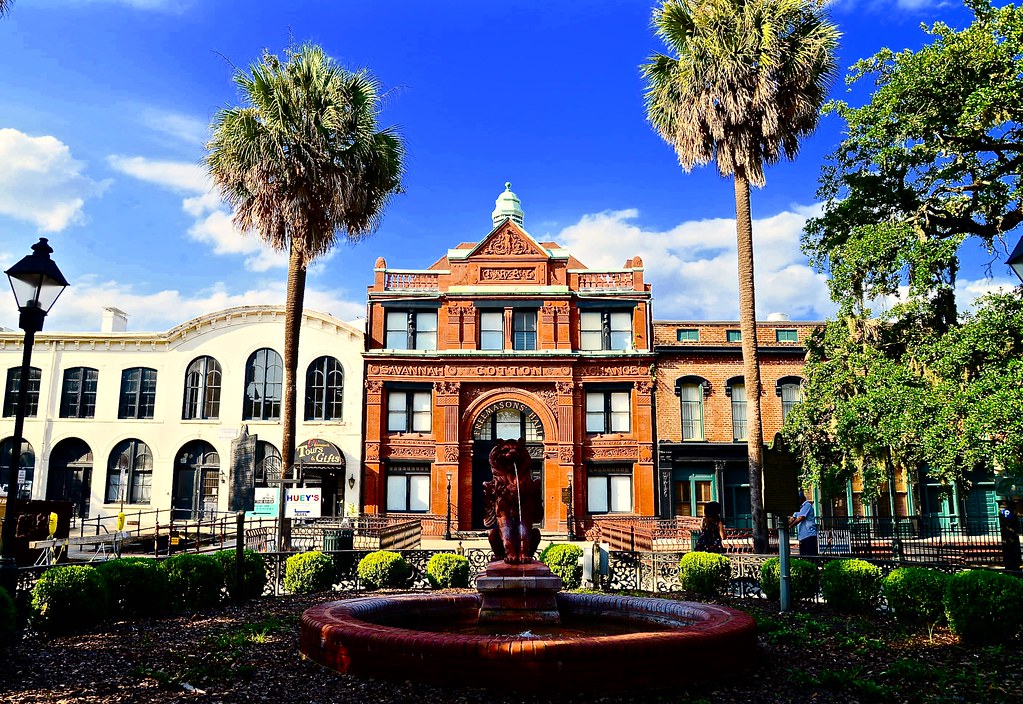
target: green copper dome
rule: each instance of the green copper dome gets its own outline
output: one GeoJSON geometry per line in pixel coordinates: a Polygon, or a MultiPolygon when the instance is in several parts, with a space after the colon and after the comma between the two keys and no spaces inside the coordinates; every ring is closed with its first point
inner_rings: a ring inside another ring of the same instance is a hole
{"type": "Polygon", "coordinates": [[[494,226],[498,225],[506,218],[511,218],[513,222],[521,226],[523,225],[523,212],[519,198],[511,191],[511,184],[509,182],[505,184],[505,191],[500,194],[496,201],[496,207],[492,214],[492,218],[494,226]]]}

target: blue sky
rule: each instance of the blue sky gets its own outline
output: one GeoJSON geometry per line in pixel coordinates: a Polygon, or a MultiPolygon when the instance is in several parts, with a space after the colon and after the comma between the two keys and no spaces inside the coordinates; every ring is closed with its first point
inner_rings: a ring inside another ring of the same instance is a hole
{"type": "MultiPolygon", "coordinates": [[[[118,306],[129,314],[129,330],[165,330],[196,315],[231,305],[284,302],[285,257],[262,250],[255,238],[236,232],[199,166],[208,124],[218,108],[238,103],[231,72],[256,60],[264,47],[279,53],[291,40],[317,42],[348,68],[368,67],[389,90],[381,122],[398,126],[408,142],[406,193],[393,200],[376,235],[355,246],[343,245],[312,269],[306,305],[352,321],[363,314],[375,258],[382,255],[393,268],[425,268],[458,242],[478,240],[489,231],[494,200],[510,180],[525,210],[525,228],[538,239],[559,241],[591,268],[618,267],[634,255],[642,255],[654,288],[657,319],[736,319],[733,187],[710,166],[686,175],[671,150],[645,123],[638,65],[661,47],[648,26],[653,3],[645,0],[483,2],[463,0],[291,0],[17,0],[0,24],[0,263],[4,268],[25,254],[40,235],[50,238],[57,262],[72,284],[47,319],[46,330],[97,331],[103,306],[118,306]]],[[[822,319],[833,312],[823,278],[808,269],[797,245],[802,224],[817,206],[814,196],[820,165],[841,137],[841,121],[829,116],[797,160],[769,169],[767,187],[753,192],[759,316],[782,310],[795,319],[822,319]]],[[[831,13],[843,33],[839,64],[844,68],[882,47],[916,48],[926,39],[919,24],[941,20],[962,28],[970,17],[960,4],[925,0],[838,0],[831,13]]],[[[1000,262],[987,280],[980,254],[970,252],[962,276],[962,298],[1016,280],[1000,262]]],[[[13,299],[0,307],[0,326],[16,327],[13,299]]],[[[840,80],[832,94],[846,95],[840,80]]]]}

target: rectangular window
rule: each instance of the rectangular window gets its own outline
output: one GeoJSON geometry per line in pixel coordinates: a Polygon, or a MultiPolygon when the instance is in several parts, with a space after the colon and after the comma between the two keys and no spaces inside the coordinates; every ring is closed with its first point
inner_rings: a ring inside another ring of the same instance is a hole
{"type": "Polygon", "coordinates": [[[682,439],[690,441],[700,441],[704,440],[703,398],[704,400],[703,388],[702,384],[683,384],[680,388],[680,396],[682,429],[682,439]]]}
{"type": "Polygon", "coordinates": [[[783,384],[781,387],[782,417],[784,423],[789,413],[802,399],[802,393],[800,384],[783,384]]]}
{"type": "Polygon", "coordinates": [[[778,329],[776,332],[776,342],[798,342],[798,334],[796,329],[778,329]]]}
{"type": "Polygon", "coordinates": [[[747,439],[747,404],[745,388],[744,384],[739,383],[731,385],[731,399],[733,434],[733,440],[738,441],[743,441],[747,439]]]}
{"type": "Polygon", "coordinates": [[[631,312],[622,311],[618,312],[604,311],[585,311],[580,313],[580,350],[628,350],[632,348],[632,316],[631,312]]]}
{"type": "Polygon", "coordinates": [[[600,391],[586,393],[586,433],[628,433],[631,428],[631,400],[629,391],[600,391]]]}
{"type": "Polygon", "coordinates": [[[154,417],[157,374],[156,369],[140,368],[130,368],[122,371],[119,407],[118,414],[118,419],[150,419],[154,417]]]}
{"type": "Polygon", "coordinates": [[[677,340],[680,342],[699,342],[700,338],[700,329],[692,328],[690,329],[677,329],[677,340]]]}
{"type": "Polygon", "coordinates": [[[587,511],[591,514],[616,513],[630,513],[633,509],[632,478],[631,467],[589,467],[587,482],[587,511]]]}
{"type": "Polygon", "coordinates": [[[513,322],[512,338],[513,350],[527,351],[536,349],[537,314],[536,311],[515,311],[512,316],[513,322]]]}
{"type": "Polygon", "coordinates": [[[63,377],[61,403],[59,415],[63,418],[94,418],[98,378],[98,371],[92,368],[76,367],[64,371],[63,377]]]}
{"type": "Polygon", "coordinates": [[[431,391],[406,391],[402,390],[388,392],[388,432],[419,432],[428,433],[432,431],[431,391]]]}
{"type": "Polygon", "coordinates": [[[415,465],[402,467],[392,467],[388,469],[386,484],[386,511],[391,512],[428,512],[430,505],[430,482],[429,465],[415,465]]]}
{"type": "Polygon", "coordinates": [[[730,343],[736,343],[742,341],[742,335],[740,330],[726,330],[726,341],[730,343]]]}
{"type": "MultiPolygon", "coordinates": [[[[3,412],[3,417],[12,417],[16,415],[20,385],[21,367],[13,367],[8,369],[6,382],[3,412]]],[[[34,367],[30,367],[29,380],[27,395],[25,417],[36,417],[38,410],[41,381],[41,369],[34,367]]]]}
{"type": "Polygon", "coordinates": [[[385,348],[399,350],[437,350],[437,311],[387,311],[385,318],[385,348]]]}
{"type": "Polygon", "coordinates": [[[502,350],[504,347],[504,311],[482,311],[480,314],[480,338],[479,342],[481,350],[502,350]]]}

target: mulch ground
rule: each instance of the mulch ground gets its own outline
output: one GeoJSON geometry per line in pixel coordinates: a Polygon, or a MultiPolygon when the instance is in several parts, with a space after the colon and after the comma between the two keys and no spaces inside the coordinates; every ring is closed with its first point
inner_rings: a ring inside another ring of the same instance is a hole
{"type": "Polygon", "coordinates": [[[751,613],[759,622],[760,665],[753,670],[728,679],[685,688],[672,685],[672,672],[664,672],[665,689],[616,695],[556,691],[542,696],[503,691],[498,683],[489,690],[459,688],[457,672],[444,687],[409,682],[368,680],[341,675],[299,657],[298,622],[302,610],[329,597],[319,596],[267,598],[200,614],[114,623],[99,632],[47,638],[30,631],[0,659],[0,703],[103,703],[154,702],[235,703],[266,702],[304,704],[343,702],[347,704],[519,702],[542,704],[637,704],[642,702],[850,704],[872,702],[923,704],[951,702],[1023,702],[1023,669],[1019,664],[1020,644],[982,647],[964,645],[946,629],[938,627],[931,638],[925,629],[905,629],[883,615],[867,618],[834,613],[821,604],[801,605],[791,613],[779,614],[777,604],[762,600],[719,602],[751,613]]]}

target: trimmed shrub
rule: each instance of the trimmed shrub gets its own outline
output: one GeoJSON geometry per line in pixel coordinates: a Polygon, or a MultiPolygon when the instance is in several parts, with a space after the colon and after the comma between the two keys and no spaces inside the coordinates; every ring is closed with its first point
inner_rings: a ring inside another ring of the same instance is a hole
{"type": "Polygon", "coordinates": [[[468,586],[469,576],[469,562],[464,556],[448,553],[437,553],[430,558],[427,567],[427,577],[431,585],[435,588],[463,588],[468,586]]]}
{"type": "Polygon", "coordinates": [[[96,569],[105,582],[109,591],[111,613],[119,617],[130,618],[160,614],[165,609],[168,592],[168,574],[156,560],[145,558],[121,558],[101,563],[96,569]]]}
{"type": "Polygon", "coordinates": [[[578,563],[583,554],[583,550],[578,546],[570,544],[550,544],[541,553],[540,560],[550,568],[551,572],[562,579],[564,589],[577,589],[581,585],[582,577],[582,566],[578,563]]]}
{"type": "Polygon", "coordinates": [[[335,578],[335,567],[331,557],[320,551],[309,551],[289,557],[286,562],[284,589],[294,594],[306,594],[329,590],[333,585],[335,578]]]}
{"type": "Polygon", "coordinates": [[[361,583],[366,589],[375,589],[385,587],[401,587],[406,583],[411,573],[409,566],[402,556],[396,552],[380,550],[370,553],[360,560],[357,569],[358,576],[361,583]]]}
{"type": "MultiPolygon", "coordinates": [[[[820,589],[820,572],[814,563],[804,559],[792,558],[790,562],[790,593],[793,600],[800,601],[814,598],[820,589]]],[[[768,599],[780,600],[780,559],[776,557],[768,559],[762,566],[760,580],[761,589],[768,599]]]]}
{"type": "Polygon", "coordinates": [[[95,568],[78,565],[54,567],[43,573],[32,590],[30,606],[30,615],[33,622],[40,630],[50,633],[70,632],[85,629],[100,623],[107,613],[108,593],[106,583],[95,568]]]}
{"type": "Polygon", "coordinates": [[[718,596],[727,590],[729,583],[731,568],[729,559],[722,554],[695,551],[685,554],[681,559],[679,565],[679,579],[683,589],[708,597],[718,596]]]}
{"type": "Polygon", "coordinates": [[[945,613],[952,631],[966,641],[980,643],[1004,643],[1013,638],[1023,630],[1023,579],[1005,574],[981,570],[970,570],[952,575],[947,582],[944,600],[945,613]]]}
{"type": "Polygon", "coordinates": [[[920,623],[932,626],[944,620],[944,595],[949,575],[938,571],[920,567],[902,567],[894,570],[885,577],[882,584],[882,592],[889,607],[898,620],[907,623],[920,623]]]}
{"type": "Polygon", "coordinates": [[[830,561],[824,568],[821,578],[821,588],[823,597],[832,608],[855,613],[869,613],[877,609],[880,601],[880,593],[882,578],[882,572],[880,568],[860,559],[830,561]]]}
{"type": "Polygon", "coordinates": [[[262,597],[267,581],[266,569],[264,558],[258,552],[250,550],[243,550],[242,580],[240,585],[236,585],[236,551],[232,549],[217,551],[214,556],[220,563],[224,571],[224,586],[230,598],[234,600],[247,600],[262,597]]]}
{"type": "Polygon", "coordinates": [[[224,571],[219,560],[211,555],[184,553],[168,557],[162,564],[168,575],[168,592],[172,608],[181,611],[191,611],[204,609],[218,605],[221,601],[224,582],[224,571]]]}
{"type": "Polygon", "coordinates": [[[16,611],[14,601],[4,588],[0,587],[0,649],[6,648],[12,641],[17,626],[16,617],[16,611]]]}

